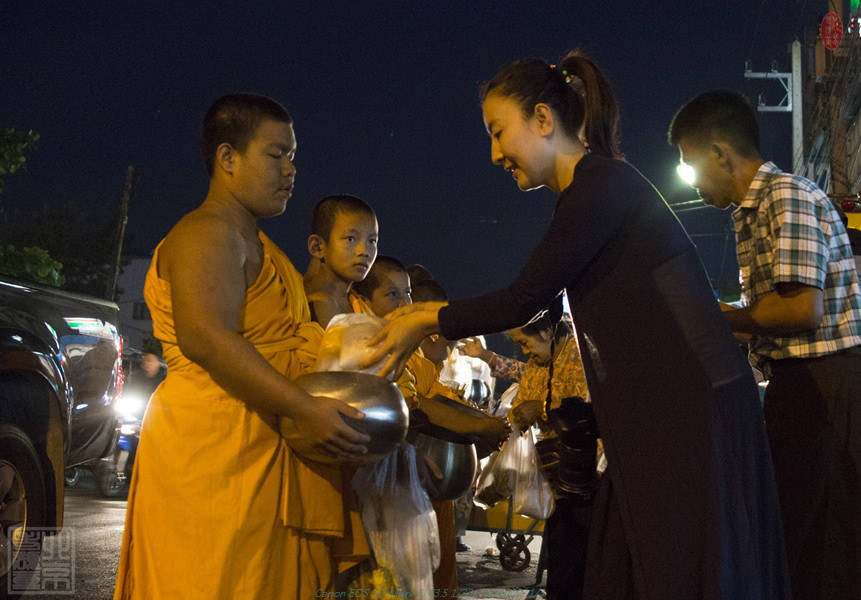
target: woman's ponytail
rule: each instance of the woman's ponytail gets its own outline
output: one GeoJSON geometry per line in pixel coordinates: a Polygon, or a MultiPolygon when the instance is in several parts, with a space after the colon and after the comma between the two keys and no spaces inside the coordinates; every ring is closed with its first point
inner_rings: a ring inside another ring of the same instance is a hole
{"type": "Polygon", "coordinates": [[[620,115],[615,95],[608,81],[592,60],[578,50],[572,50],[560,62],[557,69],[565,73],[569,85],[582,95],[585,105],[585,138],[591,152],[601,156],[620,159],[624,157],[620,150],[620,115]]]}
{"type": "Polygon", "coordinates": [[[577,49],[566,55],[558,65],[550,65],[543,60],[535,58],[521,59],[503,67],[479,89],[482,103],[490,93],[514,99],[520,104],[525,119],[531,118],[536,103],[546,103],[555,111],[563,128],[568,135],[577,137],[581,126],[585,121],[585,141],[589,149],[595,154],[611,158],[623,158],[619,146],[619,111],[615,96],[607,80],[592,61],[577,49]]]}

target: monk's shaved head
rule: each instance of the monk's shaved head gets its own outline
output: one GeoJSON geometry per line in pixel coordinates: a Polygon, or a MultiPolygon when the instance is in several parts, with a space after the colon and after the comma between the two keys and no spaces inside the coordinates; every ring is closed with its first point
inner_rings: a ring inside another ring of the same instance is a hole
{"type": "Polygon", "coordinates": [[[338,213],[361,214],[377,219],[375,213],[369,205],[358,197],[343,194],[324,197],[314,208],[312,213],[311,234],[320,236],[324,240],[328,241],[332,231],[338,213]]]}
{"type": "Polygon", "coordinates": [[[397,259],[393,257],[385,255],[378,255],[368,274],[365,279],[352,285],[352,289],[366,298],[371,298],[373,291],[379,287],[385,274],[393,272],[400,272],[408,274],[407,268],[397,259]]]}
{"type": "Polygon", "coordinates": [[[432,279],[425,279],[411,285],[412,296],[413,302],[447,302],[449,299],[443,287],[438,283],[432,279]]]}

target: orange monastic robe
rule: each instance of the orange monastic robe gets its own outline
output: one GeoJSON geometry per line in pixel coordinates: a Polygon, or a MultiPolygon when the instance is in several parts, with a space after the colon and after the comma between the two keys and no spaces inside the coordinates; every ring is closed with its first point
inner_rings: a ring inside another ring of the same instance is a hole
{"type": "MultiPolygon", "coordinates": [[[[313,598],[319,590],[330,589],[336,567],[332,554],[333,540],[344,533],[344,516],[339,469],[321,470],[297,460],[280,437],[276,415],[253,410],[218,386],[200,366],[183,356],[176,342],[169,283],[157,276],[158,248],[146,278],[145,297],[152,314],[155,336],[162,342],[169,373],[153,396],[145,416],[130,492],[114,599],[176,600],[254,598],[313,598]],[[285,464],[294,465],[286,494],[292,499],[308,501],[289,514],[291,527],[282,526],[279,504],[285,464]]],[[[239,317],[238,329],[277,370],[292,378],[310,369],[321,330],[311,322],[301,277],[283,253],[261,232],[264,255],[261,273],[247,292],[239,317]]]]}

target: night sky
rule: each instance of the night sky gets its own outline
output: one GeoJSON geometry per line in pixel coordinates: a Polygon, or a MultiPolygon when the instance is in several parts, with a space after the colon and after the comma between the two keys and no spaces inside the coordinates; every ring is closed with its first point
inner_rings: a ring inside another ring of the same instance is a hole
{"type": "MultiPolygon", "coordinates": [[[[768,70],[774,59],[780,72],[790,70],[788,44],[826,12],[826,0],[675,2],[307,2],[229,3],[182,1],[156,9],[157,3],[50,2],[3,0],[0,6],[0,126],[36,130],[42,139],[29,157],[27,170],[9,177],[2,203],[16,215],[68,199],[87,206],[95,218],[116,212],[126,166],[133,163],[137,173],[127,229],[135,252],[148,254],[180,216],[202,202],[208,182],[197,149],[197,133],[204,111],[217,96],[234,91],[253,91],[275,97],[293,114],[298,141],[296,189],[284,215],[261,226],[288,254],[301,272],[307,265],[305,242],[312,205],[324,195],[340,192],[360,195],[376,209],[380,222],[381,252],[427,265],[455,298],[505,285],[513,277],[544,228],[554,206],[551,192],[519,193],[511,176],[490,162],[490,144],[482,124],[476,89],[502,65],[525,55],[554,60],[577,46],[593,56],[613,83],[621,105],[623,152],[674,204],[696,196],[676,178],[677,153],[666,144],[666,126],[681,102],[714,87],[736,88],[754,98],[761,90],[772,105],[784,94],[777,84],[743,79],[746,58],[756,71],[768,70]]],[[[700,232],[719,231],[727,215],[710,209],[681,214],[712,272],[721,262],[722,239],[698,237],[700,232]]],[[[764,155],[788,168],[791,134],[789,114],[762,115],[764,155]]]]}

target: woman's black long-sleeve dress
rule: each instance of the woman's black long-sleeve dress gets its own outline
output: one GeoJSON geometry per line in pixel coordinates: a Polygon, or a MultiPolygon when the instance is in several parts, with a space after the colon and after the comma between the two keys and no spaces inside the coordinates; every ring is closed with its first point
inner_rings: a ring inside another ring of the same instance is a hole
{"type": "Polygon", "coordinates": [[[609,466],[596,500],[589,545],[585,597],[603,600],[619,598],[740,600],[789,598],[777,495],[758,394],[751,370],[718,307],[703,268],[689,237],[653,186],[626,162],[588,155],[576,165],[573,183],[560,195],[552,223],[517,279],[503,290],[467,300],[453,301],[438,314],[442,334],[450,340],[522,326],[566,287],[571,306],[590,391],[609,466]]]}

